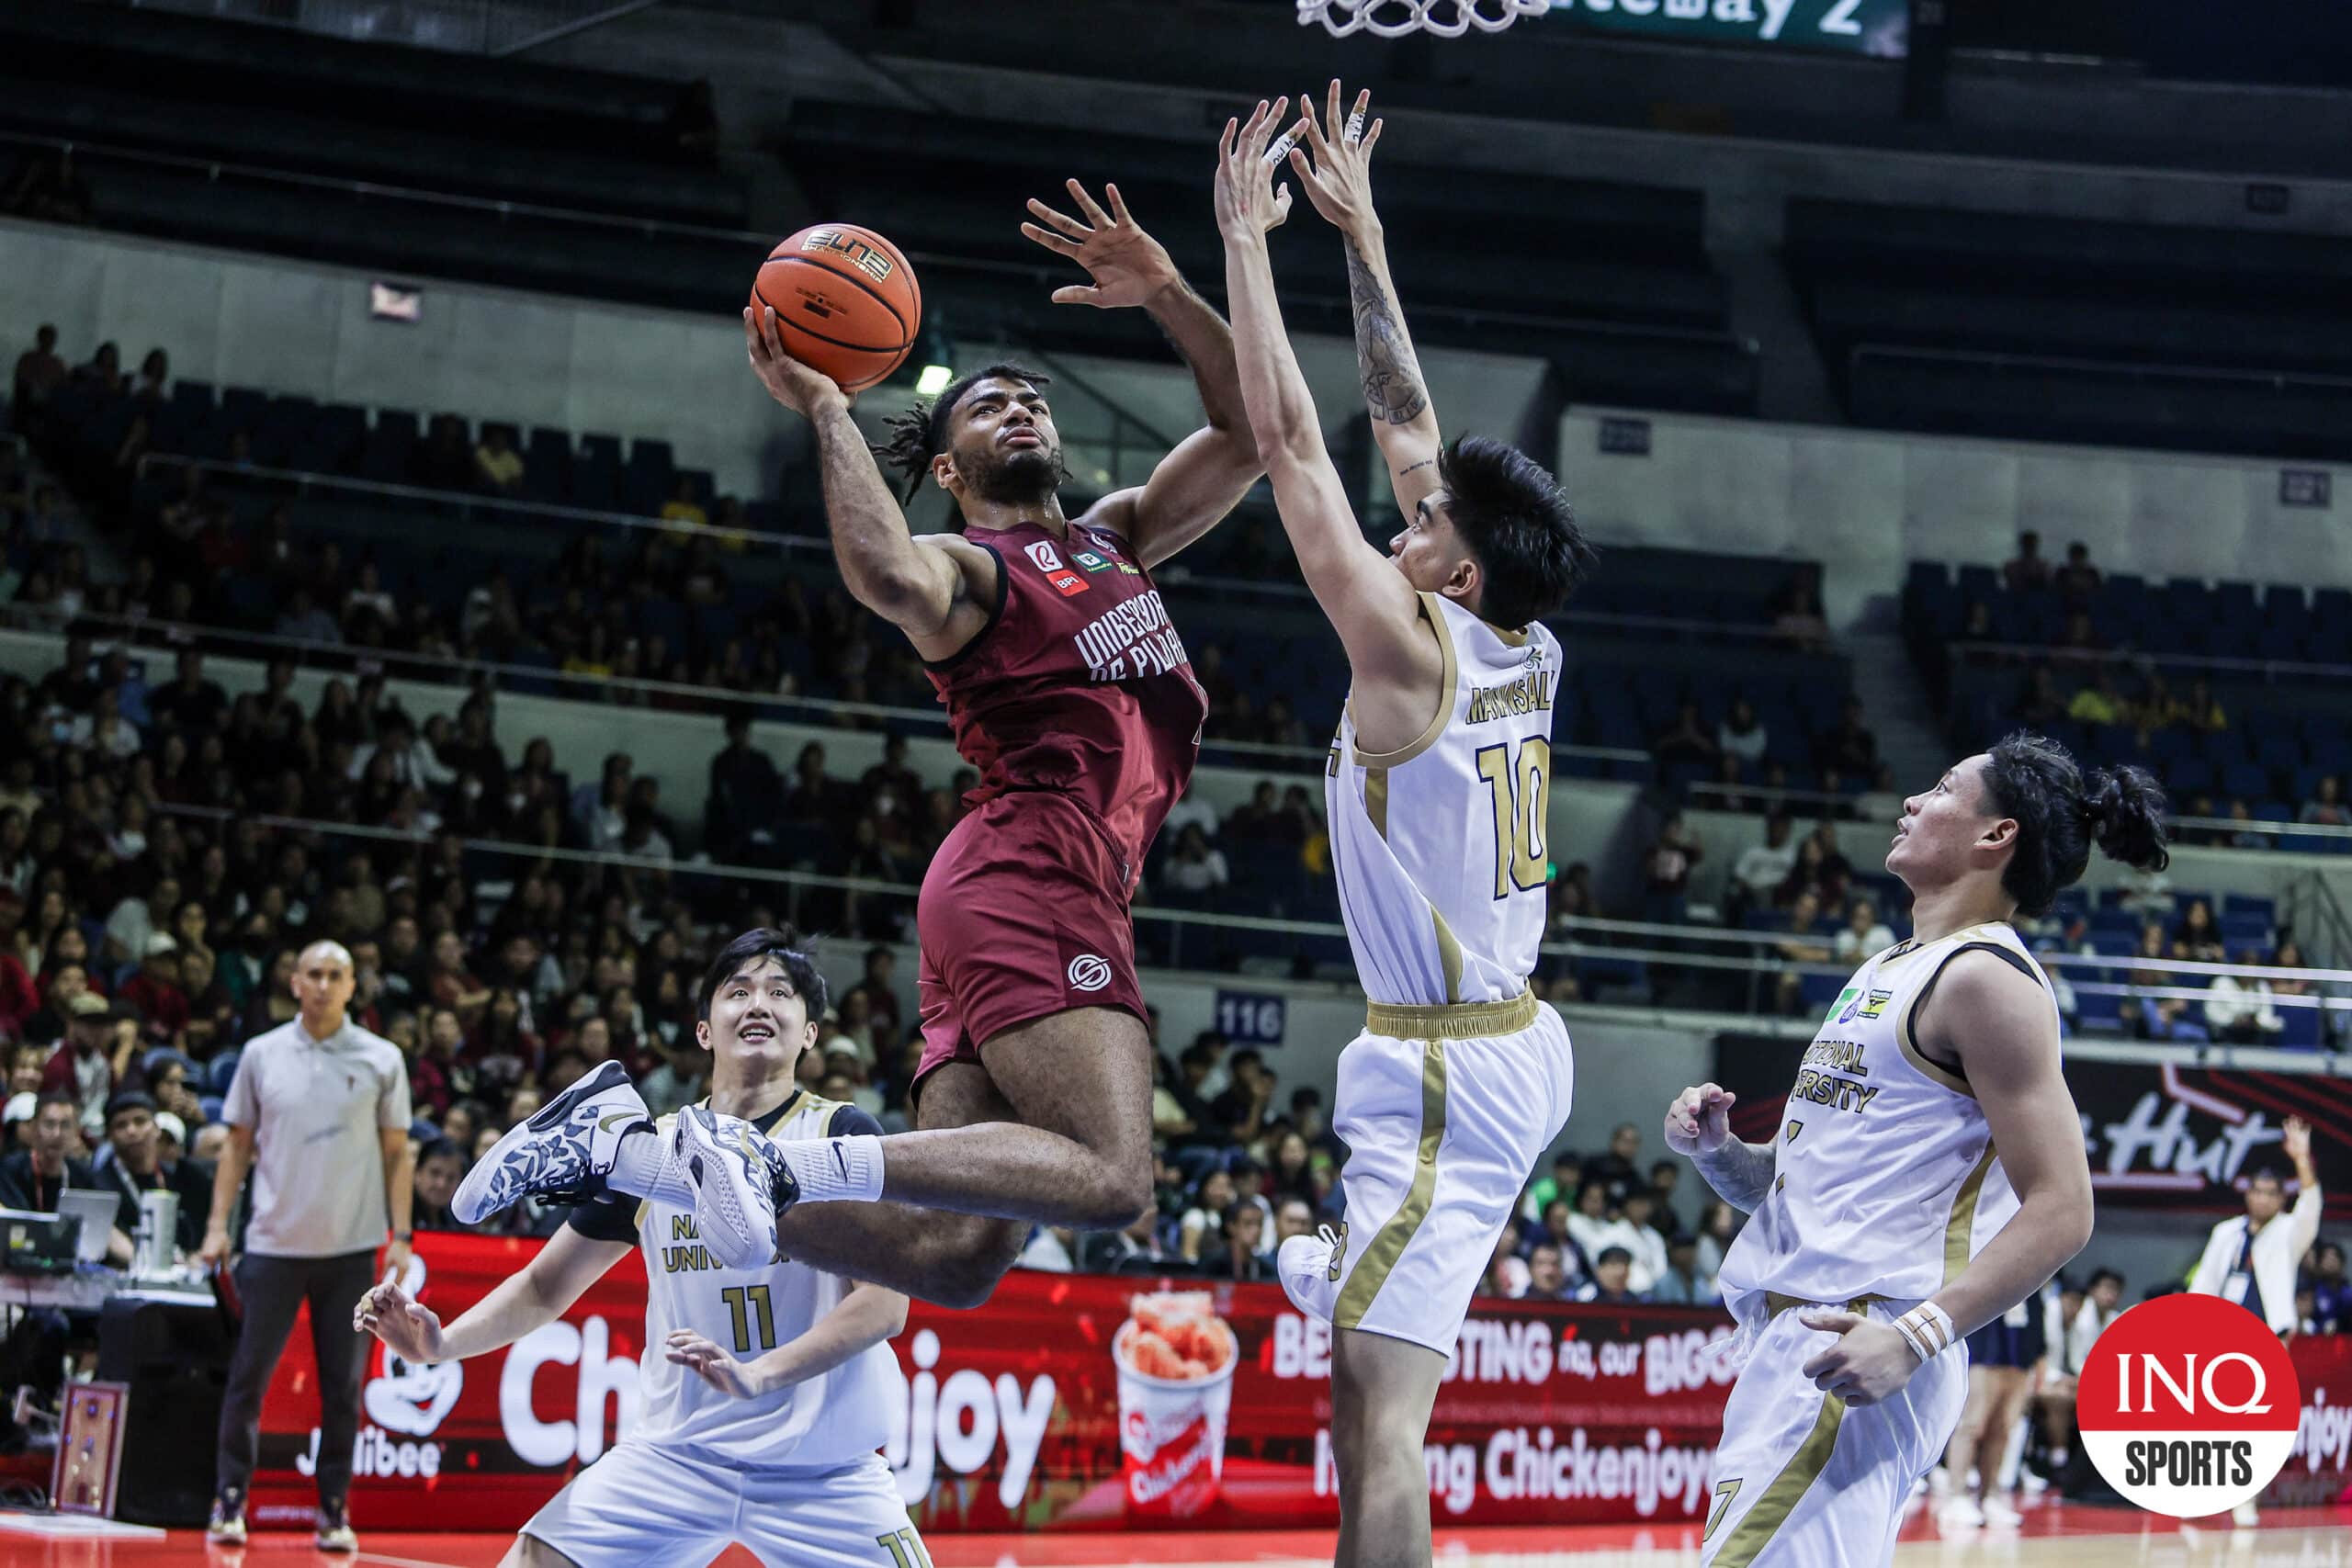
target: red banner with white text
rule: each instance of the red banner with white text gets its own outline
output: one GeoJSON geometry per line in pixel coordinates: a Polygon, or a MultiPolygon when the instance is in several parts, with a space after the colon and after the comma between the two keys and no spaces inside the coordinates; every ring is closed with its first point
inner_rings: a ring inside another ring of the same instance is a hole
{"type": "MultiPolygon", "coordinates": [[[[1293,1311],[1278,1287],[1014,1272],[981,1309],[956,1313],[917,1303],[894,1347],[906,1380],[885,1451],[921,1528],[931,1531],[1061,1529],[1294,1527],[1337,1522],[1329,1431],[1329,1329],[1293,1311]]],[[[1440,1393],[1426,1444],[1434,1519],[1457,1524],[1704,1519],[1711,1459],[1733,1372],[1712,1345],[1728,1331],[1722,1314],[1684,1308],[1574,1306],[1478,1300],[1440,1393]]],[[[568,1314],[501,1352],[443,1367],[413,1370],[373,1345],[368,1362],[351,1504],[357,1527],[506,1531],[518,1526],[634,1421],[646,1288],[636,1256],[624,1259],[568,1314]]],[[[298,1325],[266,1400],[252,1517],[264,1528],[308,1521],[313,1506],[317,1411],[308,1326],[298,1325]]],[[[427,1234],[418,1238],[422,1301],[449,1323],[526,1262],[538,1242],[427,1234]]]]}

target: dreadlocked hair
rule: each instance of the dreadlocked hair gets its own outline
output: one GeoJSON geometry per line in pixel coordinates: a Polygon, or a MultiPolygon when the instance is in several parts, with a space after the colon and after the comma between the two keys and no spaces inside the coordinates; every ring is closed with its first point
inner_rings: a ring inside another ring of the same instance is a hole
{"type": "Polygon", "coordinates": [[[1037,389],[1050,384],[1050,377],[1013,363],[998,361],[951,383],[934,400],[915,403],[903,412],[887,417],[888,440],[870,447],[880,465],[901,477],[901,504],[912,499],[935,457],[945,449],[948,421],[958,402],[977,383],[998,378],[1022,380],[1037,389]]]}

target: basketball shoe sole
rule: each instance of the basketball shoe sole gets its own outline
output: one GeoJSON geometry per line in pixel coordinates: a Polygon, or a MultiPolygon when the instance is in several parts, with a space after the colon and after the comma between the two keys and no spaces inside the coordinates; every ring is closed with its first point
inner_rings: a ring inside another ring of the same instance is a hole
{"type": "Polygon", "coordinates": [[[633,1131],[654,1129],[649,1111],[619,1062],[607,1061],[510,1130],[468,1173],[451,1201],[451,1213],[463,1224],[474,1224],[526,1197],[536,1196],[576,1202],[596,1196],[615,1162],[621,1140],[633,1131]]]}

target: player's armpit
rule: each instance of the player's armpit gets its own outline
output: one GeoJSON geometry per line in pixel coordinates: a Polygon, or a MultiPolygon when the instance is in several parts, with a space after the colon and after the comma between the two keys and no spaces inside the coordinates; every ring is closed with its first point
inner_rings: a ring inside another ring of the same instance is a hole
{"type": "Polygon", "coordinates": [[[1206,534],[1241,502],[1263,470],[1247,425],[1236,429],[1203,428],[1183,440],[1157,466],[1144,486],[1106,496],[1089,515],[1123,536],[1147,570],[1159,565],[1206,534]]]}
{"type": "Polygon", "coordinates": [[[2021,1210],[1936,1300],[1963,1336],[2024,1300],[2077,1254],[2089,1238],[2094,1213],[2089,1171],[2079,1115],[2063,1075],[2056,1013],[2046,988],[1997,953],[1970,950],[1947,964],[1917,1025],[1920,1046],[1930,1054],[1957,1058],[1988,1124],[1992,1143],[2021,1210]]]}
{"type": "Polygon", "coordinates": [[[910,600],[905,615],[897,615],[875,607],[907,635],[921,658],[935,662],[954,657],[989,626],[1001,609],[1004,583],[997,558],[988,550],[954,535],[931,535],[915,541],[913,549],[924,579],[919,598],[910,600]]]}

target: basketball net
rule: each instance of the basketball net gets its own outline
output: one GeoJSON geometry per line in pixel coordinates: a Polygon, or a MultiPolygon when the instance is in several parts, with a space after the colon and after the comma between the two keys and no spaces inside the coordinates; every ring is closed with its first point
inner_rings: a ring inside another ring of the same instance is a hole
{"type": "Polygon", "coordinates": [[[1473,27],[1488,33],[1502,31],[1521,17],[1542,15],[1548,10],[1553,0],[1296,0],[1299,25],[1310,26],[1318,21],[1335,37],[1363,30],[1384,38],[1398,38],[1418,30],[1451,38],[1462,37],[1473,27]]]}

